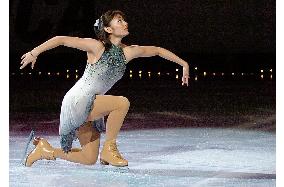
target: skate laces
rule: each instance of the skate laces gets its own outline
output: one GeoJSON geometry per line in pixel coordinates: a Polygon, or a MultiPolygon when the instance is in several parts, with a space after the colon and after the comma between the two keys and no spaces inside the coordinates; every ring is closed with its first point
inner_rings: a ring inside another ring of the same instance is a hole
{"type": "Polygon", "coordinates": [[[118,150],[117,146],[115,142],[114,142],[110,144],[110,148],[112,152],[113,152],[115,157],[117,157],[121,159],[123,159],[123,158],[120,154],[118,150]]]}

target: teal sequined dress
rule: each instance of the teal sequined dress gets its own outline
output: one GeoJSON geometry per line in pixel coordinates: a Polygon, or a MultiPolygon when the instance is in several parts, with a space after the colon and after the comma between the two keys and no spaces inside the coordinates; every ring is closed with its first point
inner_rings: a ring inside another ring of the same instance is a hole
{"type": "MultiPolygon", "coordinates": [[[[69,152],[71,149],[73,140],[77,139],[75,132],[86,120],[90,112],[95,101],[96,95],[104,95],[117,81],[121,79],[125,71],[126,67],[126,60],[122,48],[112,44],[111,48],[103,53],[100,58],[97,62],[93,64],[87,63],[85,70],[83,75],[69,91],[65,95],[61,105],[60,122],[59,132],[60,138],[61,147],[65,152],[69,152]]],[[[97,119],[93,123],[93,127],[99,131],[99,132],[103,132],[105,130],[105,126],[104,118],[97,119]]]]}

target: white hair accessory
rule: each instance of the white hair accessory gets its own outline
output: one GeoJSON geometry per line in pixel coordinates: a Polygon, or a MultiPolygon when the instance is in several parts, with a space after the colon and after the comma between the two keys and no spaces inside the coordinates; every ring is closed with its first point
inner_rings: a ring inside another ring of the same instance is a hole
{"type": "Polygon", "coordinates": [[[99,25],[99,19],[97,19],[94,25],[94,26],[98,27],[99,25]]]}

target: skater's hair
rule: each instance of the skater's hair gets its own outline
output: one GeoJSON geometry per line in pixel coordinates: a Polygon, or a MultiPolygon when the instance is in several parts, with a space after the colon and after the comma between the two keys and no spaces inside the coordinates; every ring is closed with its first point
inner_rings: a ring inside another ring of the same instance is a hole
{"type": "Polygon", "coordinates": [[[105,50],[108,50],[111,46],[112,45],[109,39],[109,35],[111,35],[105,31],[104,28],[110,26],[110,23],[115,16],[119,15],[123,17],[123,19],[125,19],[125,15],[122,11],[118,10],[109,10],[103,14],[99,19],[97,19],[95,24],[94,25],[94,30],[96,35],[98,39],[99,40],[104,44],[105,48],[105,50]]]}

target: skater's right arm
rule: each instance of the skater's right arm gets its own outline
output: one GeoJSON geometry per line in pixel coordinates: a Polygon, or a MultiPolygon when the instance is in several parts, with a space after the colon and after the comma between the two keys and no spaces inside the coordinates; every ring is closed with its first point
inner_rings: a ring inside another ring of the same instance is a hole
{"type": "Polygon", "coordinates": [[[38,55],[47,50],[52,49],[61,45],[64,46],[74,48],[95,54],[98,47],[101,43],[100,41],[90,38],[68,37],[70,36],[57,36],[48,40],[40,45],[36,47],[31,51],[25,54],[21,57],[22,61],[21,62],[22,66],[19,68],[21,69],[23,68],[31,62],[32,70],[33,68],[38,55]]]}

